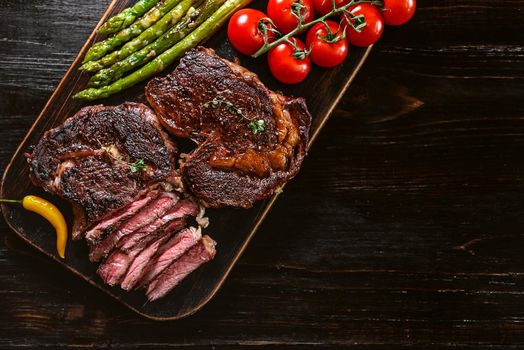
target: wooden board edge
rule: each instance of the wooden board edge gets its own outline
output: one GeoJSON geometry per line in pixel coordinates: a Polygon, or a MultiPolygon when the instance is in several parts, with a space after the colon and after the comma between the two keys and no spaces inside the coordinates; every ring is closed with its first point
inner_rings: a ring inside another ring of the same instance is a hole
{"type": "MultiPolygon", "coordinates": [[[[197,312],[211,300],[222,286],[240,257],[241,257],[254,235],[267,216],[279,196],[279,192],[273,195],[252,229],[227,268],[221,278],[211,291],[206,298],[201,300],[197,305],[189,310],[172,317],[160,317],[151,315],[143,312],[129,304],[94,281],[87,278],[78,271],[66,264],[55,256],[50,254],[36,245],[28,239],[12,225],[7,216],[5,203],[1,204],[2,212],[5,221],[11,230],[20,238],[38,251],[47,256],[79,277],[111,297],[134,312],[146,318],[157,321],[168,321],[180,319],[191,315],[197,312]]],[[[40,120],[46,113],[51,103],[65,82],[67,81],[72,70],[77,63],[83,56],[96,33],[97,28],[105,21],[114,8],[118,0],[112,0],[106,9],[101,18],[75,58],[36,119],[17,148],[6,167],[1,180],[0,196],[4,198],[4,185],[12,164],[25,145],[28,138],[40,120]]],[[[332,113],[360,70],[372,49],[370,45],[366,50],[352,73],[347,79],[343,87],[326,113],[318,127],[312,135],[307,146],[309,150],[330,117],[332,113]]]]}
{"type": "Polygon", "coordinates": [[[343,87],[326,113],[324,118],[315,131],[311,136],[309,141],[307,145],[307,149],[309,150],[317,138],[320,132],[323,128],[326,123],[330,118],[332,113],[342,98],[357,75],[366,60],[372,49],[374,45],[369,45],[366,49],[359,62],[351,74],[346,81],[343,87]]]}

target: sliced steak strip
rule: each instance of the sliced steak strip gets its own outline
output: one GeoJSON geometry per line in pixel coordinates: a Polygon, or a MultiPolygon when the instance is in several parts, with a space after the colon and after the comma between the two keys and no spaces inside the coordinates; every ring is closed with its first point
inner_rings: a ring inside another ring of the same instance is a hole
{"type": "Polygon", "coordinates": [[[150,224],[160,217],[168,210],[175,205],[179,197],[172,193],[163,193],[161,196],[154,200],[136,215],[123,224],[99,243],[90,247],[90,260],[94,262],[106,257],[115,247],[121,238],[136,231],[137,230],[150,224]]]}
{"type": "MultiPolygon", "coordinates": [[[[160,247],[165,241],[160,244],[154,244],[144,250],[133,262],[129,268],[122,282],[121,287],[126,290],[130,290],[136,286],[139,281],[143,281],[142,277],[147,268],[157,263],[157,259],[152,259],[153,256],[157,255],[160,247]]],[[[162,246],[162,249],[167,246],[174,248],[173,241],[178,246],[175,248],[181,252],[175,259],[192,246],[201,238],[201,230],[187,229],[178,233],[166,244],[162,246]]]]}
{"type": "MultiPolygon", "coordinates": [[[[101,277],[104,283],[114,286],[119,283],[122,277],[126,272],[131,262],[136,255],[123,252],[119,250],[114,250],[104,263],[99,266],[97,270],[97,274],[101,277]]],[[[135,253],[138,254],[139,250],[135,253]]]]}
{"type": "Polygon", "coordinates": [[[144,197],[137,200],[129,204],[125,207],[117,212],[104,219],[97,224],[91,229],[85,233],[85,238],[89,244],[93,245],[97,243],[101,239],[104,232],[110,231],[114,228],[138,213],[144,207],[151,202],[151,200],[155,197],[155,193],[151,192],[144,197]]]}
{"type": "MultiPolygon", "coordinates": [[[[184,253],[198,242],[202,238],[201,229],[195,229],[193,226],[180,232],[175,236],[158,251],[156,255],[144,272],[143,276],[139,276],[140,280],[140,285],[146,286],[168,266],[177,259],[181,257],[184,253]]],[[[137,281],[128,287],[131,289],[137,281]]]]}
{"type": "Polygon", "coordinates": [[[216,243],[208,236],[204,236],[199,242],[177,260],[170,265],[155,279],[148,286],[146,294],[149,300],[153,301],[165,295],[170,291],[188,275],[204,263],[214,258],[216,252],[215,247],[216,243]]]}
{"type": "Polygon", "coordinates": [[[149,263],[151,258],[160,247],[168,238],[168,236],[163,236],[165,237],[161,237],[154,242],[143,250],[138,255],[133,261],[129,267],[123,280],[121,284],[121,287],[126,290],[133,288],[128,286],[129,282],[134,278],[132,276],[140,275],[144,267],[149,263]]]}
{"type": "Polygon", "coordinates": [[[157,240],[164,242],[175,232],[177,232],[186,226],[185,218],[180,219],[174,220],[163,227],[154,232],[152,232],[141,240],[134,248],[128,251],[124,251],[120,249],[115,249],[107,259],[106,261],[99,266],[97,272],[104,282],[112,286],[113,286],[121,282],[130,265],[144,249],[154,241],[157,240]]]}
{"type": "Polygon", "coordinates": [[[30,169],[30,177],[34,184],[75,204],[75,221],[73,225],[73,238],[79,238],[84,229],[94,226],[99,221],[137,199],[141,193],[155,184],[164,183],[179,186],[178,177],[175,171],[177,150],[161,127],[157,117],[146,105],[135,103],[125,103],[118,106],[95,106],[85,107],[58,127],[47,131],[27,156],[30,169]],[[134,172],[130,165],[138,161],[143,162],[144,168],[134,172]]]}
{"type": "Polygon", "coordinates": [[[131,249],[146,236],[151,232],[165,225],[171,221],[190,216],[196,216],[199,211],[199,205],[195,202],[189,199],[185,199],[179,201],[162,216],[149,225],[147,225],[133,233],[122,238],[118,243],[117,247],[124,251],[127,251],[131,249]]]}

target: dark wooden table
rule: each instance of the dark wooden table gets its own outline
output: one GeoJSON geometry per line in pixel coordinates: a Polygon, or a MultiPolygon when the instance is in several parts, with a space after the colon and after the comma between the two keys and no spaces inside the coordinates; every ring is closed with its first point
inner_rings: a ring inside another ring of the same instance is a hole
{"type": "MultiPolygon", "coordinates": [[[[387,31],[314,146],[299,177],[286,190],[218,295],[199,313],[181,321],[158,323],[141,318],[74,276],[29,249],[0,222],[0,347],[119,347],[144,349],[170,347],[230,349],[257,347],[272,349],[304,349],[355,345],[357,349],[444,348],[489,349],[524,349],[524,0],[503,1],[459,0],[419,0],[417,16],[409,25],[387,31]]],[[[104,10],[107,1],[87,0],[4,0],[0,5],[0,168],[5,165],[104,10]]]]}

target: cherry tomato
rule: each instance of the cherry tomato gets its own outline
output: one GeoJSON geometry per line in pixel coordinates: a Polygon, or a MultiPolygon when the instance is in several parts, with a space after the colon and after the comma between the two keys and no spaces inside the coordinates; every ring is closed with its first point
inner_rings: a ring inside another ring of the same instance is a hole
{"type": "Polygon", "coordinates": [[[384,0],[384,9],[383,14],[384,20],[387,25],[401,25],[405,23],[410,20],[413,16],[415,12],[416,8],[416,0],[384,0]]]}
{"type": "MultiPolygon", "coordinates": [[[[321,15],[325,15],[333,10],[333,5],[331,0],[312,0],[313,2],[314,7],[315,11],[321,15]]],[[[337,8],[341,7],[348,4],[351,0],[335,0],[335,4],[337,8]]]]}
{"type": "MultiPolygon", "coordinates": [[[[269,51],[268,56],[268,62],[270,70],[274,77],[281,82],[288,84],[295,84],[304,80],[307,76],[311,68],[311,62],[309,57],[297,58],[295,54],[295,48],[289,42],[283,42],[269,51]]],[[[290,40],[295,43],[295,44],[300,51],[305,50],[305,46],[299,39],[291,38],[290,40]]]]}
{"type": "Polygon", "coordinates": [[[361,32],[357,32],[349,23],[353,23],[353,19],[350,19],[348,15],[344,15],[344,18],[347,22],[346,35],[350,44],[357,46],[364,47],[368,46],[378,41],[382,34],[384,27],[384,20],[380,11],[374,6],[368,3],[361,3],[349,8],[350,13],[356,16],[363,14],[366,24],[361,30],[361,32]]]}
{"type": "MultiPolygon", "coordinates": [[[[264,34],[258,27],[260,19],[267,18],[266,14],[260,11],[252,9],[243,9],[236,12],[231,18],[228,25],[228,39],[236,50],[246,55],[252,55],[262,47],[264,43],[264,34]]],[[[268,30],[268,37],[270,42],[274,39],[274,33],[268,30]]]]}
{"type": "Polygon", "coordinates": [[[331,34],[329,34],[325,24],[323,23],[316,23],[309,31],[306,38],[306,45],[311,51],[310,57],[313,62],[319,66],[324,67],[333,67],[343,62],[347,56],[348,52],[348,43],[346,39],[342,37],[343,27],[339,28],[339,24],[333,21],[327,20],[326,23],[329,27],[331,34]],[[327,42],[329,41],[334,41],[331,43],[327,42]]]}
{"type": "Polygon", "coordinates": [[[304,19],[303,23],[307,23],[313,20],[315,15],[312,0],[269,0],[267,10],[268,15],[273,21],[277,28],[281,33],[286,34],[295,29],[298,25],[298,20],[293,13],[291,9],[292,6],[296,1],[306,7],[303,10],[304,19]]]}

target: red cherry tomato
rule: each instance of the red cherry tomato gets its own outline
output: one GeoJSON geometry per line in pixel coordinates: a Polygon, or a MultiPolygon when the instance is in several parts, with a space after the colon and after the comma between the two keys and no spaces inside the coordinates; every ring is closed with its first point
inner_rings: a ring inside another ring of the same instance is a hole
{"type": "MultiPolygon", "coordinates": [[[[332,0],[312,0],[313,2],[314,7],[315,11],[321,15],[325,15],[333,10],[333,5],[331,1],[332,0]]],[[[348,4],[351,0],[335,0],[335,4],[337,8],[341,7],[348,4]]]]}
{"type": "MultiPolygon", "coordinates": [[[[228,39],[236,50],[246,55],[252,55],[262,47],[264,43],[264,34],[259,29],[258,25],[260,20],[267,17],[267,15],[260,11],[252,9],[243,9],[236,12],[231,18],[228,25],[228,39]]],[[[268,30],[268,37],[271,42],[274,38],[274,33],[268,30]]]]}
{"type": "Polygon", "coordinates": [[[384,0],[384,9],[383,14],[384,20],[387,25],[401,25],[409,21],[413,16],[415,12],[416,8],[416,0],[384,0]]]}
{"type": "Polygon", "coordinates": [[[361,3],[349,8],[350,13],[356,16],[363,14],[366,24],[359,33],[348,23],[353,23],[353,19],[344,14],[344,18],[347,22],[346,35],[350,44],[357,46],[364,47],[368,46],[378,41],[382,34],[384,27],[384,20],[380,11],[374,6],[368,3],[361,3]]]}
{"type": "MultiPolygon", "coordinates": [[[[274,77],[281,82],[288,84],[295,84],[304,80],[307,76],[311,68],[311,62],[309,57],[299,58],[295,57],[295,49],[289,42],[283,42],[269,51],[268,56],[268,62],[270,70],[274,77]]],[[[299,50],[305,50],[305,46],[301,41],[295,38],[290,39],[295,44],[299,50]]]]}
{"type": "Polygon", "coordinates": [[[298,25],[298,19],[294,15],[291,8],[296,1],[306,7],[303,10],[304,19],[303,23],[307,23],[313,20],[315,16],[312,0],[269,0],[267,10],[268,15],[273,21],[277,28],[281,33],[286,34],[295,29],[298,25]]]}
{"type": "Polygon", "coordinates": [[[319,66],[324,67],[333,67],[343,62],[347,56],[348,52],[348,43],[346,39],[342,37],[343,27],[339,28],[339,24],[333,21],[327,20],[326,23],[329,27],[331,34],[328,31],[324,23],[316,23],[309,31],[306,38],[306,45],[311,51],[310,57],[313,62],[319,66]],[[332,40],[332,43],[327,42],[332,40]]]}

